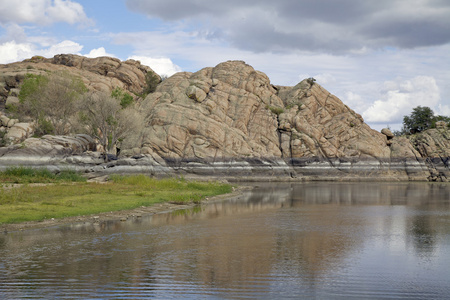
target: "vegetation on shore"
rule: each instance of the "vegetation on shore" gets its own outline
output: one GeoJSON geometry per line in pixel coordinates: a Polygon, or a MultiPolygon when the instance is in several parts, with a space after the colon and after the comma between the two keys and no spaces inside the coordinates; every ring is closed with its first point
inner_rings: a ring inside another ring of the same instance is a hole
{"type": "MultiPolygon", "coordinates": [[[[144,175],[128,176],[112,176],[110,181],[106,183],[89,183],[76,180],[48,179],[52,176],[41,175],[42,182],[54,184],[40,185],[30,185],[29,182],[39,182],[36,176],[23,175],[21,180],[17,180],[22,176],[13,177],[11,169],[0,173],[0,224],[9,224],[30,221],[41,221],[47,219],[96,214],[97,213],[132,209],[143,206],[149,206],[159,203],[167,202],[179,204],[192,203],[198,203],[206,197],[229,193],[233,191],[231,185],[214,182],[193,182],[182,179],[171,178],[167,179],[154,179],[144,175]],[[10,183],[20,182],[25,183],[18,187],[9,187],[7,182],[10,178],[14,179],[10,183]],[[35,180],[30,181],[30,177],[35,180]]],[[[19,172],[26,173],[24,169],[19,172]]]]}
{"type": "Polygon", "coordinates": [[[86,178],[82,176],[78,173],[74,171],[70,170],[64,170],[56,174],[52,172],[47,169],[36,169],[24,167],[12,167],[14,168],[9,168],[2,172],[0,172],[0,185],[3,183],[24,184],[31,183],[47,183],[70,182],[87,182],[86,178]]]}

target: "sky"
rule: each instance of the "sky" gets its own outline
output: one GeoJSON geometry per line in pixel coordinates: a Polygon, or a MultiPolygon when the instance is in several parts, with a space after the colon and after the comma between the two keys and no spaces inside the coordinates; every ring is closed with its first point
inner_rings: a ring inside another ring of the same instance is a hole
{"type": "Polygon", "coordinates": [[[388,126],[393,130],[401,129],[403,116],[409,115],[415,106],[428,106],[438,115],[450,116],[450,0],[382,0],[372,1],[350,0],[169,0],[0,0],[0,65],[23,60],[36,55],[50,57],[63,53],[72,53],[89,57],[110,56],[123,60],[137,59],[161,75],[171,75],[180,71],[195,72],[205,67],[211,67],[228,60],[241,60],[269,76],[272,84],[293,86],[305,78],[314,77],[317,82],[362,116],[371,127],[378,130],[388,126]]]}

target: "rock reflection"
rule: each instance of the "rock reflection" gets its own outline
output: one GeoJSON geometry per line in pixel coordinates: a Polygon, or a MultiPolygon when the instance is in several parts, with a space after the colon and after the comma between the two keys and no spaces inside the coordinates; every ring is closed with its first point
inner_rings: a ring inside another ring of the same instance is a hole
{"type": "MultiPolygon", "coordinates": [[[[445,238],[450,236],[448,227],[450,190],[448,185],[408,183],[303,183],[278,185],[263,184],[234,198],[188,209],[130,219],[124,222],[112,221],[99,224],[73,224],[68,226],[11,233],[0,236],[0,283],[23,281],[32,284],[44,279],[46,285],[60,286],[69,283],[72,289],[95,291],[113,287],[119,290],[129,286],[145,290],[145,296],[152,296],[152,291],[176,284],[178,289],[190,288],[241,293],[248,290],[254,296],[269,292],[273,281],[289,279],[297,289],[313,290],[325,284],[329,277],[341,271],[368,249],[377,249],[383,253],[398,249],[408,255],[409,247],[420,257],[433,257],[445,238]]],[[[37,295],[40,287],[48,291],[41,281],[36,290],[37,295]]]]}

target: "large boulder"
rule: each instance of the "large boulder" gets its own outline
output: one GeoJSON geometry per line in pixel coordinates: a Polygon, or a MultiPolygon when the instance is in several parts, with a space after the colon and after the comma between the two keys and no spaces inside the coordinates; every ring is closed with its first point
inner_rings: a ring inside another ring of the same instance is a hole
{"type": "Polygon", "coordinates": [[[5,136],[5,139],[10,143],[18,143],[24,140],[32,135],[34,131],[34,123],[15,123],[14,125],[10,127],[5,136]]]}
{"type": "Polygon", "coordinates": [[[53,136],[47,135],[40,138],[30,138],[26,139],[19,145],[13,145],[6,147],[0,147],[0,164],[13,164],[21,161],[17,158],[26,158],[27,160],[35,160],[53,157],[63,157],[69,155],[78,155],[88,151],[95,151],[96,144],[94,139],[87,135],[80,134],[73,136],[53,136]]]}

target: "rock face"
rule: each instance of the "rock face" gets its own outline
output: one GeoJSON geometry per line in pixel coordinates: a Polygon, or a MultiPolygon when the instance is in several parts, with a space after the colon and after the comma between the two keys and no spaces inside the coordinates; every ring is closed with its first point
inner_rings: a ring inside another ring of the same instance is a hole
{"type": "Polygon", "coordinates": [[[280,124],[279,128],[281,135],[283,156],[295,158],[310,157],[316,157],[320,159],[333,158],[384,158],[389,157],[390,152],[387,146],[387,140],[385,136],[371,129],[363,120],[361,116],[346,106],[336,97],[332,95],[322,87],[312,81],[305,80],[292,88],[282,88],[279,94],[286,106],[286,112],[279,115],[280,124]]]}
{"type": "Polygon", "coordinates": [[[141,111],[146,117],[146,129],[143,135],[142,145],[162,157],[177,158],[191,158],[210,159],[236,157],[281,157],[277,117],[268,107],[283,108],[283,102],[276,94],[276,90],[271,86],[269,80],[265,74],[259,72],[242,62],[225,62],[214,68],[206,68],[193,74],[189,73],[179,73],[166,80],[157,88],[156,92],[149,95],[141,106],[141,111]]]}
{"type": "Polygon", "coordinates": [[[303,81],[293,88],[272,86],[266,75],[239,61],[224,62],[213,68],[206,68],[193,74],[189,73],[180,73],[166,80],[158,87],[156,92],[148,96],[142,105],[141,110],[146,117],[147,128],[143,136],[142,145],[162,157],[181,158],[221,159],[233,157],[253,157],[316,158],[320,159],[341,158],[390,157],[386,136],[371,129],[366,125],[361,117],[320,86],[303,81]]]}

